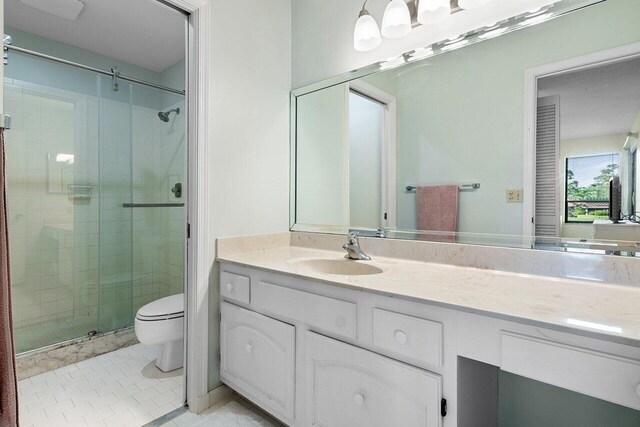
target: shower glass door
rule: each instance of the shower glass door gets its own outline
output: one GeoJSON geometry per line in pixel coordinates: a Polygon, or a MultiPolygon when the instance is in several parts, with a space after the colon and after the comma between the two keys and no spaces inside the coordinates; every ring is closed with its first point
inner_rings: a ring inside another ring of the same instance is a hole
{"type": "Polygon", "coordinates": [[[12,128],[6,134],[8,215],[10,247],[10,266],[13,294],[15,338],[17,352],[23,352],[85,335],[98,328],[99,252],[100,215],[99,136],[99,100],[96,74],[22,55],[12,55],[10,65],[5,66],[4,94],[4,108],[12,117],[12,128]]]}
{"type": "Polygon", "coordinates": [[[185,180],[186,161],[184,95],[120,80],[116,90],[112,77],[13,52],[5,69],[5,111],[13,117],[12,128],[6,134],[9,233],[16,347],[19,353],[86,336],[131,327],[136,311],[143,305],[163,297],[184,292],[185,180]]]}

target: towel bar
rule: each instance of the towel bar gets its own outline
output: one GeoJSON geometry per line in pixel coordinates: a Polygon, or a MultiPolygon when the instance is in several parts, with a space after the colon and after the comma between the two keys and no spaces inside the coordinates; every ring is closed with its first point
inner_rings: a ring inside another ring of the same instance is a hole
{"type": "MultiPolygon", "coordinates": [[[[481,184],[479,183],[473,183],[471,184],[465,184],[459,185],[459,189],[462,190],[475,190],[480,189],[481,184]]],[[[418,187],[414,186],[409,185],[405,187],[406,192],[415,192],[417,188],[418,187]]]]}

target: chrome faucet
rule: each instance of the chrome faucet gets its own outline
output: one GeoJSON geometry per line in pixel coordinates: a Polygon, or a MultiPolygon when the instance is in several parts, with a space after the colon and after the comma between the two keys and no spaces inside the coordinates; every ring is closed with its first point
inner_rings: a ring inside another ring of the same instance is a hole
{"type": "Polygon", "coordinates": [[[352,232],[348,234],[348,242],[341,246],[349,253],[344,257],[353,260],[371,260],[371,257],[365,254],[361,248],[359,242],[359,237],[358,233],[352,232]]]}

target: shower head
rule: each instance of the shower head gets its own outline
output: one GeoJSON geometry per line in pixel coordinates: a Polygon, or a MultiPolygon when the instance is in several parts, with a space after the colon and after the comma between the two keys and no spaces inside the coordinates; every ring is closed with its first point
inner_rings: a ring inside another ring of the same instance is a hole
{"type": "Polygon", "coordinates": [[[170,113],[175,112],[177,116],[179,113],[180,115],[180,108],[176,108],[165,112],[159,112],[158,115],[159,119],[164,122],[168,122],[170,113]]]}

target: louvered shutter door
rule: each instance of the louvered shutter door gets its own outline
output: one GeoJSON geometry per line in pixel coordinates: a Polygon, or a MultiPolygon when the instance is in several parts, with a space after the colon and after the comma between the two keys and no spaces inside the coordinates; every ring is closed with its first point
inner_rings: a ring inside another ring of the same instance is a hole
{"type": "Polygon", "coordinates": [[[535,236],[559,236],[560,200],[558,185],[559,175],[559,97],[555,96],[538,98],[536,130],[536,187],[535,210],[535,236]]]}

